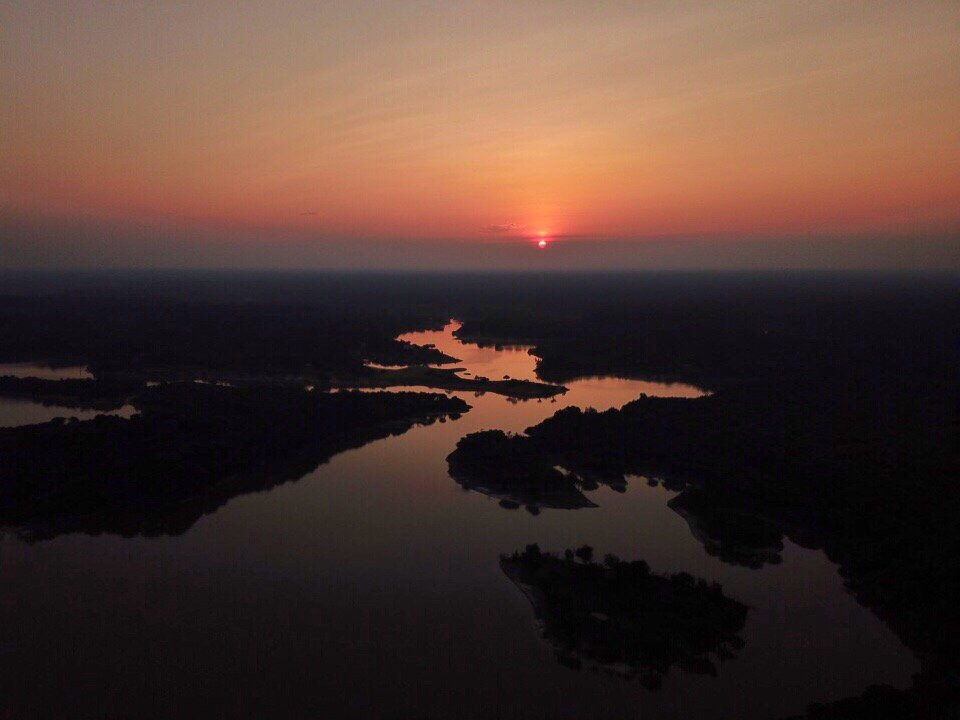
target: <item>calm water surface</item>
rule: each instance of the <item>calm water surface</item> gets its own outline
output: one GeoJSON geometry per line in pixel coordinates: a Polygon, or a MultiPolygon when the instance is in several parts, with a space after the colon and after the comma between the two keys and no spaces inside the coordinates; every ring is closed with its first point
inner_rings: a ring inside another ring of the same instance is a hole
{"type": "Polygon", "coordinates": [[[0,398],[0,427],[11,427],[48,422],[56,418],[76,418],[80,420],[89,420],[100,414],[108,414],[129,417],[136,412],[134,406],[126,405],[114,411],[106,412],[99,410],[83,410],[53,405],[46,405],[28,400],[0,398]]]}
{"type": "MultiPolygon", "coordinates": [[[[262,493],[238,497],[181,536],[155,539],[71,535],[29,546],[8,535],[0,539],[0,706],[8,715],[78,717],[193,717],[197,716],[411,718],[772,718],[801,711],[807,703],[852,695],[879,681],[905,687],[920,665],[885,625],[854,601],[825,555],[787,543],[781,565],[755,570],[727,565],[706,554],[682,518],[665,505],[673,493],[635,478],[624,495],[604,487],[588,495],[600,507],[573,511],[544,509],[540,515],[502,509],[495,500],[461,489],[447,474],[445,458],[464,434],[489,427],[520,431],[567,405],[614,407],[645,394],[697,396],[692,386],[600,379],[575,382],[557,402],[511,402],[497,395],[462,395],[474,408],[457,421],[437,423],[342,454],[299,481],[262,493]],[[498,567],[498,556],[535,541],[550,551],[588,543],[599,553],[645,559],[656,572],[683,571],[722,583],[726,594],[750,605],[744,649],[713,678],[671,671],[659,692],[645,691],[634,681],[562,667],[536,631],[531,606],[498,567]]],[[[534,378],[534,359],[522,349],[500,350],[461,345],[452,336],[453,324],[441,332],[403,336],[415,342],[431,342],[463,361],[459,366],[486,377],[534,378]]]]}
{"type": "MultiPolygon", "coordinates": [[[[58,417],[88,420],[99,414],[112,414],[128,417],[136,411],[132,406],[125,406],[109,413],[95,410],[85,410],[53,405],[46,405],[28,400],[0,398],[0,427],[10,427],[47,422],[58,417]]],[[[31,377],[54,380],[69,379],[92,379],[93,375],[84,366],[68,366],[56,368],[32,363],[0,363],[0,376],[31,377]]]]}

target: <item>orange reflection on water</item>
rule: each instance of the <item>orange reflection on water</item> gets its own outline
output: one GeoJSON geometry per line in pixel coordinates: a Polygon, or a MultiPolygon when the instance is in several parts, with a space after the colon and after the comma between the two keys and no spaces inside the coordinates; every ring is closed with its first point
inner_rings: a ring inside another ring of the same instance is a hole
{"type": "Polygon", "coordinates": [[[422,331],[400,335],[397,339],[419,345],[432,344],[446,354],[459,359],[457,365],[448,367],[463,367],[465,371],[459,374],[466,376],[482,376],[493,380],[510,378],[536,381],[536,357],[528,353],[530,346],[515,346],[485,347],[461,342],[454,334],[463,324],[452,320],[440,331],[422,331]]]}
{"type": "MultiPolygon", "coordinates": [[[[466,424],[486,428],[496,428],[518,432],[545,419],[561,409],[572,406],[602,410],[621,407],[644,394],[656,397],[676,397],[693,398],[703,396],[706,392],[692,385],[610,377],[595,377],[566,382],[567,392],[550,400],[515,400],[488,393],[478,397],[472,393],[455,393],[473,406],[466,424]]],[[[432,344],[445,353],[460,360],[453,367],[463,368],[460,374],[467,377],[482,376],[492,379],[501,379],[505,376],[518,379],[539,381],[536,372],[536,356],[530,354],[530,346],[514,346],[486,347],[461,342],[453,333],[462,325],[452,319],[442,330],[417,332],[401,335],[398,339],[421,345],[432,344]]]]}

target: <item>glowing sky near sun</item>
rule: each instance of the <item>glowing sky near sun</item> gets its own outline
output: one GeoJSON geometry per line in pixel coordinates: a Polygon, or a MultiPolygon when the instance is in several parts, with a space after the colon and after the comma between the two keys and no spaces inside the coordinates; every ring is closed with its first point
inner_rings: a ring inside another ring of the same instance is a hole
{"type": "Polygon", "coordinates": [[[102,217],[116,223],[165,222],[185,232],[192,228],[252,232],[281,241],[285,233],[346,238],[448,238],[492,242],[514,237],[535,246],[541,227],[559,244],[565,236],[628,239],[667,235],[954,231],[960,222],[960,8],[955,0],[920,2],[587,2],[560,0],[537,2],[207,2],[200,3],[8,2],[0,4],[0,212],[23,219],[102,217]]]}

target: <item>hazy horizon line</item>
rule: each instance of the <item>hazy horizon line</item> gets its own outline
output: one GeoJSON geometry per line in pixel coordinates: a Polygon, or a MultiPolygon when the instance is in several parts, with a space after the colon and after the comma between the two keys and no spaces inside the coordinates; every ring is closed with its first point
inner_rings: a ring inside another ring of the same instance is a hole
{"type": "Polygon", "coordinates": [[[92,219],[54,222],[0,212],[0,269],[153,269],[426,270],[451,271],[494,270],[551,271],[610,270],[841,270],[960,270],[960,228],[846,232],[839,230],[788,234],[719,232],[706,234],[623,237],[560,234],[548,236],[546,249],[537,248],[538,237],[492,237],[484,239],[430,237],[410,238],[333,236],[308,233],[276,233],[214,230],[195,226],[166,227],[155,223],[121,223],[92,219]]]}

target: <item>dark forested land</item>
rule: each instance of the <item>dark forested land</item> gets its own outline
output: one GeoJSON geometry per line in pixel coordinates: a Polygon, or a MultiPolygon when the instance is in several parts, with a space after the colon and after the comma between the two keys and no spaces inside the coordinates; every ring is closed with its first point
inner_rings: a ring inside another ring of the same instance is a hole
{"type": "Polygon", "coordinates": [[[26,377],[0,376],[0,397],[14,398],[33,401],[41,404],[93,410],[110,411],[120,408],[143,389],[145,384],[137,381],[78,379],[64,379],[58,380],[26,377]]]}
{"type": "Polygon", "coordinates": [[[83,275],[70,275],[0,297],[0,362],[27,361],[87,365],[98,379],[133,377],[152,380],[193,378],[254,381],[304,378],[321,387],[327,374],[358,372],[366,361],[392,365],[454,362],[438,350],[395,340],[397,335],[410,330],[441,326],[450,317],[440,308],[429,310],[412,296],[404,304],[392,301],[372,285],[337,276],[321,277],[313,288],[292,278],[278,280],[256,276],[212,276],[188,273],[180,275],[110,276],[91,279],[83,275]]]}
{"type": "Polygon", "coordinates": [[[464,487],[500,499],[503,506],[514,509],[522,505],[535,514],[540,508],[575,509],[595,506],[582,492],[585,482],[582,478],[564,472],[551,463],[551,457],[524,437],[505,433],[497,429],[469,434],[460,440],[455,450],[447,459],[450,476],[464,487]]]}
{"type": "Polygon", "coordinates": [[[953,275],[920,276],[912,275],[782,273],[666,274],[547,275],[501,285],[491,281],[483,298],[465,292],[458,336],[466,341],[492,345],[533,345],[540,379],[562,383],[576,378],[603,375],[682,381],[712,389],[731,382],[804,378],[810,381],[896,377],[947,376],[955,381],[960,351],[960,277],[953,275]]]}
{"type": "Polygon", "coordinates": [[[88,364],[96,371],[197,367],[249,372],[300,372],[306,367],[321,370],[356,370],[365,359],[387,365],[442,361],[435,350],[415,348],[393,341],[400,332],[439,327],[452,316],[464,321],[458,333],[465,340],[504,345],[531,344],[540,361],[539,377],[554,383],[591,375],[678,379],[710,387],[724,381],[801,375],[817,378],[942,374],[960,361],[960,278],[955,275],[914,275],[782,273],[671,274],[615,273],[550,274],[194,273],[0,275],[0,362],[25,361],[88,364]]]}
{"type": "Polygon", "coordinates": [[[326,393],[268,386],[241,389],[184,382],[145,388],[131,400],[140,412],[128,419],[103,414],[90,421],[59,421],[0,430],[0,524],[29,539],[41,539],[65,532],[112,532],[127,535],[177,534],[188,529],[195,521],[239,494],[263,490],[301,477],[337,453],[445,416],[458,414],[470,408],[460,399],[429,393],[326,393]]]}
{"type": "Polygon", "coordinates": [[[725,596],[718,584],[710,585],[683,572],[668,576],[653,574],[644,561],[625,562],[608,555],[603,564],[592,562],[592,549],[587,546],[565,552],[564,557],[542,552],[537,545],[528,545],[524,551],[501,557],[501,568],[529,598],[544,635],[554,646],[562,663],[578,668],[584,662],[613,672],[637,677],[649,688],[658,688],[662,678],[675,665],[689,673],[716,674],[715,660],[729,660],[744,643],[739,635],[746,621],[747,607],[725,596]]]}

